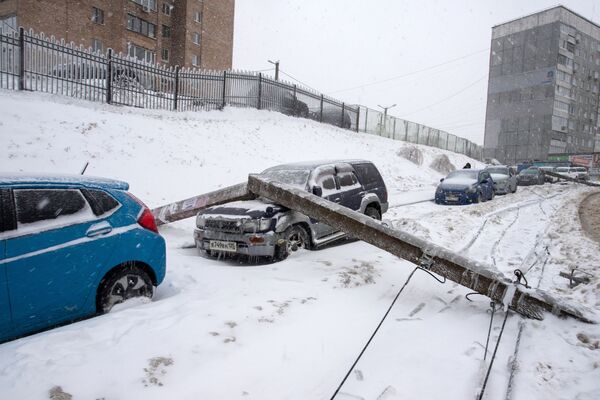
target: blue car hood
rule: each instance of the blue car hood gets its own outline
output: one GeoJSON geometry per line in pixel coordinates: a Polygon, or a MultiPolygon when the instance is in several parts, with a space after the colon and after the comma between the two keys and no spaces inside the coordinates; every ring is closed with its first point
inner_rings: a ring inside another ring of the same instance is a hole
{"type": "Polygon", "coordinates": [[[476,185],[477,181],[473,180],[461,179],[447,179],[440,183],[441,184],[437,187],[443,190],[465,190],[471,187],[476,185]]]}

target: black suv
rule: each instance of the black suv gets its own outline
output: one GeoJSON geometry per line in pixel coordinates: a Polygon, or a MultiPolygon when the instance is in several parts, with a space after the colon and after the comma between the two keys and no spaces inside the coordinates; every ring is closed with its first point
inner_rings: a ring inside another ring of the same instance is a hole
{"type": "MultiPolygon", "coordinates": [[[[196,222],[197,228],[194,234],[196,246],[210,255],[237,254],[260,257],[270,257],[276,260],[285,259],[290,252],[302,248],[312,249],[348,237],[344,234],[325,224],[263,198],[254,200],[233,202],[204,209],[197,216],[196,222]]],[[[270,168],[260,173],[265,177],[303,189],[328,200],[342,205],[379,220],[388,208],[387,189],[379,172],[372,162],[361,160],[339,160],[288,164],[270,168]]]]}

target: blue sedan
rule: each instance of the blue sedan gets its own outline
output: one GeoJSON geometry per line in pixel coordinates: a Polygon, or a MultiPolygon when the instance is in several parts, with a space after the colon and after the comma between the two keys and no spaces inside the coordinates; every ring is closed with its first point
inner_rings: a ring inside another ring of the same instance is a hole
{"type": "Polygon", "coordinates": [[[462,169],[452,172],[445,178],[441,179],[440,183],[437,188],[434,201],[438,204],[471,204],[493,199],[494,197],[493,181],[489,173],[485,170],[462,169]]]}
{"type": "Polygon", "coordinates": [[[0,176],[0,342],[108,311],[116,304],[137,296],[152,297],[154,288],[164,280],[166,259],[165,241],[159,234],[151,211],[140,201],[128,192],[128,183],[118,181],[78,176],[0,176]]]}

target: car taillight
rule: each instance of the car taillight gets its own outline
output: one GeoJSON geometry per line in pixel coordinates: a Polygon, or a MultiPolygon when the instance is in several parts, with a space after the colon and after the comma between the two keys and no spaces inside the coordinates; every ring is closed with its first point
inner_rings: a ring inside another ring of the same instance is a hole
{"type": "Polygon", "coordinates": [[[142,206],[142,212],[140,216],[137,221],[139,225],[140,225],[144,228],[154,232],[158,234],[158,231],[154,216],[148,207],[139,199],[131,193],[127,192],[128,195],[135,201],[142,206]]]}
{"type": "Polygon", "coordinates": [[[154,216],[151,211],[147,208],[144,208],[142,213],[137,222],[144,228],[154,232],[158,233],[158,231],[154,216]]]}

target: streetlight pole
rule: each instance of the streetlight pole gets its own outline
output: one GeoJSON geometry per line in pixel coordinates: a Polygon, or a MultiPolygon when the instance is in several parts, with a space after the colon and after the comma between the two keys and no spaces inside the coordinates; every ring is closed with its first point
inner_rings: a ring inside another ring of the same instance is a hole
{"type": "Polygon", "coordinates": [[[394,104],[386,107],[379,105],[377,106],[381,108],[384,110],[383,117],[383,122],[380,126],[380,135],[382,130],[384,133],[386,129],[387,112],[389,108],[390,109],[396,106],[398,104],[394,104]]]}
{"type": "Polygon", "coordinates": [[[278,60],[276,61],[266,60],[270,63],[275,65],[275,80],[277,81],[279,77],[279,65],[280,61],[278,60]]]}

